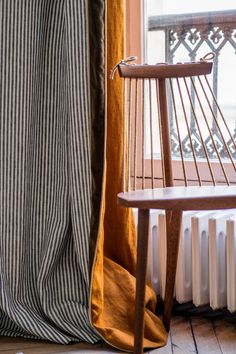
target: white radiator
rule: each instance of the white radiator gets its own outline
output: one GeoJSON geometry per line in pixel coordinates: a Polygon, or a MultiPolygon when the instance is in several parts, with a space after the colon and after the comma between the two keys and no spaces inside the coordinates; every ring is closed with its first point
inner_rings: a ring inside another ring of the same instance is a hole
{"type": "MultiPolygon", "coordinates": [[[[227,211],[216,211],[186,212],[183,213],[182,225],[176,278],[175,293],[176,300],[181,303],[192,301],[197,306],[209,304],[213,309],[217,309],[227,307],[230,312],[236,311],[236,210],[229,210],[227,211]]],[[[147,276],[157,293],[164,297],[166,265],[166,236],[165,215],[163,211],[155,210],[150,210],[149,240],[147,276]]],[[[137,210],[134,210],[135,219],[137,225],[137,210]]]]}

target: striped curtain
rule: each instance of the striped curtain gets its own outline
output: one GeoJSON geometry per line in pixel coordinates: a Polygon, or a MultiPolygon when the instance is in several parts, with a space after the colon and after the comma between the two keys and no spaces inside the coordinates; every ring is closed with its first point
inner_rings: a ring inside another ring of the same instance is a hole
{"type": "MultiPolygon", "coordinates": [[[[102,63],[95,54],[89,59],[89,31],[92,39],[93,22],[88,20],[99,1],[73,0],[0,0],[0,6],[0,259],[0,336],[23,336],[29,338],[40,338],[63,343],[82,340],[89,342],[96,342],[98,337],[89,320],[89,253],[92,213],[94,206],[93,192],[94,184],[101,184],[101,179],[93,179],[91,165],[97,166],[91,148],[91,137],[96,142],[92,134],[95,121],[91,121],[90,100],[97,83],[93,74],[89,74],[93,60],[97,60],[101,67],[100,73],[102,81],[102,63]],[[89,84],[93,81],[93,92],[89,84]]],[[[102,100],[99,100],[100,110],[99,120],[103,121],[102,100]]],[[[100,29],[96,28],[97,34],[102,33],[103,20],[101,16],[100,29]]]]}

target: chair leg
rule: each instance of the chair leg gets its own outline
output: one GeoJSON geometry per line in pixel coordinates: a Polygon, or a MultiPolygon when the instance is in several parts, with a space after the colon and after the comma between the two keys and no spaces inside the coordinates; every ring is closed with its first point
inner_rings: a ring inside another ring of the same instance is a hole
{"type": "Polygon", "coordinates": [[[146,276],[147,260],[148,241],[149,223],[149,210],[145,210],[139,209],[138,218],[138,227],[137,250],[137,257],[136,280],[136,289],[135,310],[134,347],[134,354],[143,354],[143,347],[144,325],[144,317],[145,295],[146,276]]]}
{"type": "Polygon", "coordinates": [[[166,275],[166,279],[164,304],[163,322],[167,331],[169,331],[171,318],[175,282],[176,274],[177,263],[179,243],[181,225],[182,217],[182,211],[166,211],[166,227],[167,251],[166,275]]]}

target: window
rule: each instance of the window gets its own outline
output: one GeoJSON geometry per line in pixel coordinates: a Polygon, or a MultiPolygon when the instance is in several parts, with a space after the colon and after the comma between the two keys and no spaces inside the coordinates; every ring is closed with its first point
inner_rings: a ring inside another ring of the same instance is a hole
{"type": "MultiPolygon", "coordinates": [[[[236,18],[236,4],[234,0],[215,1],[209,0],[185,0],[178,2],[171,0],[128,0],[127,5],[127,55],[137,55],[140,62],[146,62],[150,64],[167,61],[173,63],[200,59],[205,53],[213,51],[216,55],[213,72],[210,79],[214,93],[229,124],[232,136],[236,139],[236,18]]],[[[174,163],[178,165],[179,151],[175,136],[175,125],[173,121],[173,112],[169,111],[172,146],[172,152],[175,159],[174,163]]],[[[216,124],[212,119],[211,129],[222,158],[226,161],[228,157],[216,124]]],[[[201,156],[201,151],[197,147],[199,137],[194,119],[190,114],[191,135],[194,135],[198,157],[202,158],[202,172],[204,175],[204,156],[201,156]]],[[[183,121],[181,121],[182,143],[185,156],[191,165],[191,157],[188,153],[188,141],[183,121]]],[[[159,165],[160,151],[158,142],[154,146],[155,165],[159,165]]],[[[147,143],[144,150],[147,163],[150,158],[150,147],[147,143]]],[[[215,157],[210,142],[207,147],[210,158],[214,161],[215,157]]],[[[236,157],[236,152],[229,139],[227,144],[234,158],[236,157]]],[[[218,181],[222,180],[222,173],[218,170],[218,181]]],[[[206,129],[205,142],[209,141],[206,129]]],[[[213,106],[216,116],[218,115],[217,109],[213,106]]],[[[147,123],[146,133],[147,137],[149,132],[147,123]]],[[[195,98],[191,86],[193,102],[195,98]]],[[[177,172],[176,179],[181,179],[177,172]]],[[[153,112],[153,118],[157,112],[153,112]]],[[[161,177],[157,175],[157,179],[161,177]]]]}

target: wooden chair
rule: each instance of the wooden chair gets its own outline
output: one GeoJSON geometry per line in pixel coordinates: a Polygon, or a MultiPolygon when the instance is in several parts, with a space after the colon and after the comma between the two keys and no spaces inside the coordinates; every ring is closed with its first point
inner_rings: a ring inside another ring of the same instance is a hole
{"type": "Polygon", "coordinates": [[[211,74],[212,64],[209,55],[198,62],[189,63],[146,65],[134,65],[129,63],[133,58],[121,61],[117,66],[119,71],[120,77],[124,78],[124,143],[123,174],[123,192],[118,195],[118,201],[121,206],[138,209],[137,263],[136,286],[135,323],[135,331],[134,353],[138,354],[143,353],[144,310],[149,224],[149,209],[162,209],[166,211],[167,253],[167,268],[164,304],[163,322],[167,331],[169,331],[174,290],[182,212],[189,210],[210,210],[236,208],[236,187],[229,184],[236,170],[232,150],[236,151],[235,141],[214,95],[206,75],[211,74]],[[159,123],[159,136],[161,151],[163,186],[156,188],[154,151],[153,120],[154,113],[159,123]],[[169,118],[170,114],[175,125],[175,132],[179,146],[178,171],[175,171],[176,162],[172,155],[169,118]],[[196,144],[192,135],[186,105],[187,100],[190,111],[191,118],[194,122],[203,156],[202,160],[198,160],[196,144]],[[179,106],[182,111],[182,119],[185,125],[189,149],[187,159],[184,151],[181,133],[180,119],[178,113],[179,106]],[[150,143],[151,149],[149,165],[145,162],[145,134],[144,127],[150,124],[150,143]],[[179,171],[181,167],[184,185],[176,186],[174,173],[179,171]],[[216,139],[216,135],[222,143],[227,159],[222,158],[222,153],[218,148],[219,144],[216,139]],[[195,178],[189,177],[188,164],[192,164],[190,174],[195,170],[195,178]],[[145,175],[145,169],[149,169],[149,185],[147,186],[145,175]],[[157,108],[155,113],[151,107],[157,101],[157,108]],[[212,161],[209,155],[209,141],[211,146],[212,161]],[[217,134],[213,130],[209,122],[212,121],[217,134]],[[145,113],[145,106],[150,106],[149,110],[145,113]],[[205,177],[200,176],[204,168],[205,177]],[[204,139],[207,130],[208,140],[204,139]],[[140,164],[141,175],[137,168],[140,164]],[[137,182],[142,184],[137,189],[137,182]],[[174,91],[177,90],[178,99],[174,91]],[[193,159],[189,163],[189,156],[193,159]],[[202,103],[204,97],[205,103],[202,103]]]}

